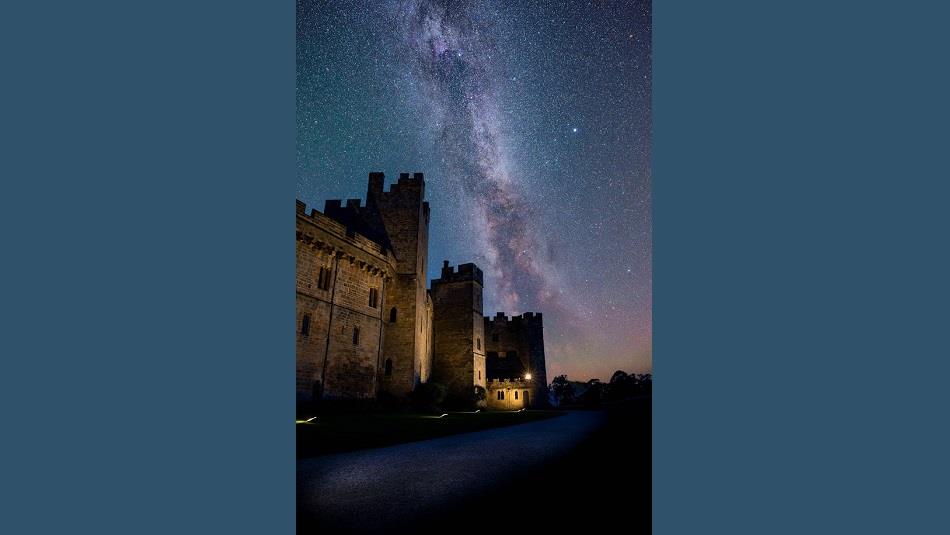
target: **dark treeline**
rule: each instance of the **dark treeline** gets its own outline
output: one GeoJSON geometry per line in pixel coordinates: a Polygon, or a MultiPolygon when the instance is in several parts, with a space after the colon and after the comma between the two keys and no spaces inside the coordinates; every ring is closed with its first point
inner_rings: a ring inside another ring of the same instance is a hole
{"type": "Polygon", "coordinates": [[[592,408],[599,407],[604,403],[615,402],[641,396],[648,396],[652,394],[652,374],[629,374],[618,369],[612,376],[609,382],[605,383],[596,378],[586,382],[570,381],[565,374],[555,377],[550,386],[550,391],[552,404],[561,407],[583,407],[592,408]]]}

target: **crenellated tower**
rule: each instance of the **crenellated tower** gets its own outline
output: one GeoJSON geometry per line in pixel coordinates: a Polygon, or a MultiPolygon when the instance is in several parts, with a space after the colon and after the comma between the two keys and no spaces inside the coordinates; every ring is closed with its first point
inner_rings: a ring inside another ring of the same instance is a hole
{"type": "Polygon", "coordinates": [[[387,308],[384,312],[385,338],[379,365],[379,389],[397,396],[406,396],[420,381],[427,382],[431,367],[431,350],[430,341],[432,308],[427,306],[426,278],[428,247],[429,204],[425,200],[425,181],[422,173],[401,173],[398,182],[391,185],[389,191],[384,191],[385,173],[375,172],[369,174],[367,197],[366,217],[385,230],[385,236],[397,259],[396,278],[387,286],[385,299],[387,308]]]}
{"type": "Polygon", "coordinates": [[[446,385],[449,401],[455,404],[470,404],[475,385],[485,388],[487,379],[485,355],[484,323],[482,313],[483,283],[483,273],[474,263],[460,264],[457,270],[444,260],[440,278],[431,281],[433,309],[433,381],[446,385]]]}
{"type": "MultiPolygon", "coordinates": [[[[508,318],[503,312],[498,312],[495,317],[484,317],[484,330],[486,339],[486,364],[489,381],[522,381],[527,384],[531,401],[526,406],[536,407],[547,405],[547,383],[543,333],[543,314],[528,312],[508,318]]],[[[489,392],[490,399],[493,392],[489,392]]]]}

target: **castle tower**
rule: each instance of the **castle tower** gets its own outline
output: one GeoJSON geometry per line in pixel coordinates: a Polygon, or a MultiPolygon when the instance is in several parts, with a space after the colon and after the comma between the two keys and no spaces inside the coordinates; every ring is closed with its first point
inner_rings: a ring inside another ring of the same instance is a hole
{"type": "Polygon", "coordinates": [[[542,407],[547,405],[547,381],[543,334],[543,314],[529,312],[509,318],[502,312],[498,312],[494,318],[484,317],[484,330],[486,339],[486,364],[489,381],[510,381],[521,382],[528,391],[519,397],[521,404],[511,404],[511,400],[506,400],[504,404],[495,403],[494,392],[489,387],[489,408],[499,408],[542,407]]]}
{"type": "Polygon", "coordinates": [[[384,174],[380,172],[369,173],[367,196],[367,217],[376,218],[385,231],[397,260],[396,278],[386,289],[384,319],[385,326],[384,341],[379,364],[379,390],[401,397],[407,395],[419,382],[428,380],[431,367],[430,323],[431,309],[427,307],[426,277],[428,246],[429,203],[424,200],[425,186],[423,173],[401,173],[397,183],[391,185],[389,191],[384,191],[384,174]]]}
{"type": "Polygon", "coordinates": [[[433,329],[432,380],[447,386],[447,401],[462,404],[470,404],[475,385],[485,388],[487,379],[485,355],[484,324],[482,313],[483,281],[483,272],[472,263],[458,265],[458,272],[445,260],[440,278],[432,281],[433,329]]]}

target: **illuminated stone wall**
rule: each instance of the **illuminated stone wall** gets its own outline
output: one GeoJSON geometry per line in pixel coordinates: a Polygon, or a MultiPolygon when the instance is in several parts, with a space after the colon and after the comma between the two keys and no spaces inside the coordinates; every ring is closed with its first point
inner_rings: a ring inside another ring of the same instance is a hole
{"type": "Polygon", "coordinates": [[[392,253],[375,241],[316,210],[307,215],[305,204],[298,201],[296,211],[296,389],[298,401],[309,401],[321,393],[324,399],[365,399],[375,397],[379,364],[384,333],[382,319],[386,304],[386,286],[394,281],[396,260],[392,253]],[[329,273],[323,288],[320,283],[321,266],[329,273]],[[370,289],[378,291],[376,306],[371,306],[370,289]],[[309,316],[309,327],[304,331],[304,316],[309,316]],[[354,336],[354,329],[360,330],[358,336],[354,336]]]}
{"type": "Polygon", "coordinates": [[[449,400],[458,404],[466,404],[471,401],[475,385],[485,387],[486,383],[484,325],[482,313],[482,271],[471,263],[459,265],[457,270],[444,261],[441,277],[432,281],[433,325],[432,380],[446,386],[449,400]]]}
{"type": "Polygon", "coordinates": [[[528,408],[537,407],[534,397],[538,392],[534,381],[499,379],[488,381],[486,399],[488,410],[506,410],[510,411],[528,408]],[[503,394],[500,400],[499,393],[503,394]]]}
{"type": "Polygon", "coordinates": [[[425,181],[422,173],[402,173],[396,183],[391,185],[389,191],[384,191],[384,173],[370,173],[367,192],[367,218],[376,222],[387,236],[397,259],[397,276],[387,290],[386,341],[384,347],[384,360],[392,360],[391,374],[381,373],[380,389],[400,397],[408,395],[418,383],[427,379],[430,374],[431,310],[427,305],[426,275],[428,254],[429,205],[425,200],[425,181]],[[396,308],[395,321],[390,321],[391,308],[396,308]]]}
{"type": "Polygon", "coordinates": [[[543,317],[541,313],[528,312],[518,316],[507,317],[502,311],[491,317],[483,318],[486,343],[487,376],[489,380],[496,379],[523,379],[531,375],[529,400],[533,408],[547,406],[547,382],[543,335],[543,317]]]}

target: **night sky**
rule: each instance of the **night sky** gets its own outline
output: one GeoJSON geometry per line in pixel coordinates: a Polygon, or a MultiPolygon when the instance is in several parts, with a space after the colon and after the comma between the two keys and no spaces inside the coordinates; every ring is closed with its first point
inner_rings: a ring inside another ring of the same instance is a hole
{"type": "Polygon", "coordinates": [[[369,171],[385,171],[387,187],[402,172],[424,172],[431,209],[429,279],[438,277],[443,258],[455,265],[474,261],[485,273],[485,315],[531,311],[544,313],[548,379],[562,373],[575,380],[608,379],[615,370],[644,373],[652,370],[651,167],[651,2],[404,1],[358,0],[328,2],[297,0],[297,197],[322,211],[324,199],[364,198],[369,171]]]}

